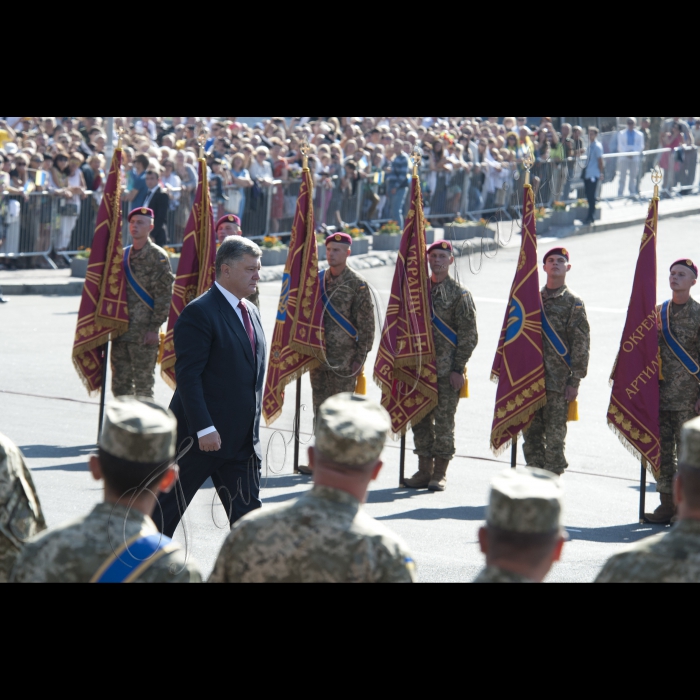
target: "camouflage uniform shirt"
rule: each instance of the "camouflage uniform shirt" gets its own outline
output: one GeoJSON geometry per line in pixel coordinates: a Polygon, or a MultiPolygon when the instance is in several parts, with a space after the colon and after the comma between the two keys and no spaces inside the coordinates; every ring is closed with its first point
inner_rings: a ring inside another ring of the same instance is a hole
{"type": "Polygon", "coordinates": [[[581,382],[587,375],[590,356],[590,328],[583,301],[571,292],[568,287],[564,286],[558,290],[550,291],[545,287],[541,292],[544,310],[551,326],[568,348],[571,360],[570,369],[565,361],[555,350],[543,332],[543,344],[547,391],[565,393],[567,386],[579,388],[581,382]]]}
{"type": "Polygon", "coordinates": [[[16,559],[20,552],[24,542],[46,528],[45,520],[35,490],[32,478],[19,449],[7,438],[0,434],[0,583],[7,583],[16,559]]]}
{"type": "Polygon", "coordinates": [[[443,378],[448,377],[453,372],[462,373],[478,344],[478,336],[476,310],[471,293],[449,276],[440,284],[434,284],[432,288],[433,305],[435,314],[457,334],[458,341],[457,348],[449,341],[433,326],[436,350],[438,377],[443,378]]]}
{"type": "MultiPolygon", "coordinates": [[[[28,542],[14,569],[12,580],[17,583],[89,583],[104,564],[123,543],[141,534],[145,535],[158,534],[152,519],[138,511],[105,502],[95,507],[91,514],[38,536],[28,542]]],[[[201,574],[193,563],[188,563],[184,551],[178,546],[177,550],[159,558],[137,579],[136,583],[201,583],[201,574]]]]}
{"type": "Polygon", "coordinates": [[[488,566],[478,577],[474,582],[476,584],[532,584],[534,582],[516,573],[506,571],[498,567],[488,566]]]}
{"type": "Polygon", "coordinates": [[[612,558],[607,564],[595,583],[661,583],[666,584],[689,583],[700,584],[700,521],[686,521],[679,522],[668,534],[661,534],[642,541],[612,558]]]}
{"type": "Polygon", "coordinates": [[[340,276],[334,277],[329,268],[325,273],[325,281],[326,293],[332,306],[354,326],[358,333],[357,342],[346,333],[333,319],[327,310],[324,315],[324,319],[327,365],[321,369],[333,369],[343,374],[350,374],[354,362],[364,365],[367,356],[373,347],[375,335],[375,325],[374,306],[370,292],[365,280],[350,268],[346,268],[340,276]]]}
{"type": "Polygon", "coordinates": [[[345,492],[324,487],[317,487],[293,503],[249,514],[235,525],[221,552],[210,583],[410,583],[415,581],[415,564],[405,545],[392,533],[365,513],[359,501],[345,492]]]}
{"type": "MultiPolygon", "coordinates": [[[[661,383],[660,406],[660,411],[692,411],[700,394],[700,386],[694,376],[689,373],[668,346],[660,329],[659,340],[662,364],[661,373],[664,379],[661,383]]],[[[682,346],[696,362],[700,362],[700,304],[691,298],[685,306],[679,309],[671,304],[670,313],[670,326],[673,334],[682,346]]],[[[661,307],[658,308],[660,325],[660,319],[661,307]]]]}
{"type": "Polygon", "coordinates": [[[127,297],[130,323],[128,332],[117,339],[121,342],[142,343],[144,335],[148,332],[157,332],[168,319],[173,290],[174,278],[167,253],[148,239],[144,248],[139,251],[132,248],[130,256],[130,267],[135,278],[154,300],[154,307],[153,311],[140,298],[127,282],[127,297]]]}

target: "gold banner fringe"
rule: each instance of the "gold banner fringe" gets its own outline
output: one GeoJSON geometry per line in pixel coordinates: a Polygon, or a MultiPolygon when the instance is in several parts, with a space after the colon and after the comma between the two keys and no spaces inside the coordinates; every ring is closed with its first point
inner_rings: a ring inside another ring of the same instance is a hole
{"type": "MultiPolygon", "coordinates": [[[[499,431],[496,437],[498,437],[510,428],[519,425],[525,426],[518,431],[518,435],[527,427],[535,413],[547,404],[547,398],[545,395],[529,407],[512,416],[509,420],[499,426],[499,431]]],[[[495,456],[502,454],[506,447],[494,448],[492,435],[491,445],[491,449],[495,456]]]]}
{"type": "MultiPolygon", "coordinates": [[[[295,382],[313,369],[315,369],[322,364],[317,361],[312,361],[286,377],[280,381],[280,391],[283,395],[286,387],[295,382]]],[[[279,410],[271,416],[265,420],[266,427],[270,427],[283,414],[283,406],[281,405],[279,410]]]]}
{"type": "Polygon", "coordinates": [[[78,357],[74,357],[72,361],[82,383],[87,391],[89,398],[99,397],[102,388],[98,389],[93,389],[91,388],[87,379],[83,373],[83,369],[78,357]]]}
{"type": "Polygon", "coordinates": [[[645,457],[623,432],[608,419],[608,428],[616,435],[620,442],[630,454],[636,458],[638,462],[643,462],[647,470],[653,477],[656,481],[660,476],[660,471],[657,473],[649,462],[645,457]]]}

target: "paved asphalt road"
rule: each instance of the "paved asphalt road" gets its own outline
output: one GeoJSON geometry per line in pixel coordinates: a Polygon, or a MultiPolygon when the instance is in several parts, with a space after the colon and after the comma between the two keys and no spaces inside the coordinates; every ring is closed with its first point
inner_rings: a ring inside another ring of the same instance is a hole
{"type": "MultiPolygon", "coordinates": [[[[571,425],[568,446],[570,470],[563,480],[567,494],[565,519],[571,538],[562,561],[549,577],[552,582],[592,582],[605,560],[625,545],[654,533],[655,529],[638,525],[639,467],[605,425],[610,391],[608,380],[620,340],[642,229],[633,228],[566,239],[574,265],[568,283],[586,302],[593,331],[591,367],[580,396],[581,422],[571,425]]],[[[17,297],[0,310],[0,430],[21,446],[32,470],[50,526],[87,512],[101,497],[100,485],[92,481],[85,464],[96,437],[98,411],[97,398],[89,398],[71,364],[71,346],[79,302],[78,298],[17,297]]],[[[386,467],[369,495],[368,512],[399,533],[413,549],[422,582],[469,582],[483,566],[476,534],[484,519],[489,480],[500,470],[508,467],[508,454],[495,460],[488,446],[496,387],[488,380],[518,254],[514,246],[485,261],[481,274],[473,275],[466,260],[460,261],[456,271],[475,296],[479,315],[480,343],[469,366],[471,399],[461,402],[458,415],[458,455],[449,472],[449,491],[439,495],[398,490],[399,450],[396,443],[388,444],[385,454],[386,467]]],[[[290,434],[295,391],[289,390],[286,412],[273,428],[262,431],[268,454],[264,466],[263,499],[266,504],[286,502],[309,488],[307,480],[292,474],[290,434]]],[[[226,534],[223,511],[210,484],[199,495],[189,513],[188,531],[190,552],[208,576],[226,534]]],[[[681,257],[700,257],[696,235],[700,217],[662,222],[659,243],[660,276],[659,299],[667,297],[666,266],[681,257]]],[[[272,332],[280,284],[262,285],[262,311],[268,337],[272,332]]],[[[385,308],[394,267],[367,271],[366,276],[385,308]]],[[[172,394],[159,377],[156,399],[168,403],[172,394]]],[[[304,378],[302,400],[310,407],[310,385],[304,378]]],[[[306,412],[301,429],[310,433],[312,415],[306,412]]],[[[655,507],[658,498],[650,485],[649,504],[655,507]]],[[[379,391],[370,380],[369,394],[378,400],[379,391]]],[[[408,454],[409,472],[413,473],[416,458],[408,454]]],[[[541,255],[553,242],[544,240],[540,243],[541,255]]]]}

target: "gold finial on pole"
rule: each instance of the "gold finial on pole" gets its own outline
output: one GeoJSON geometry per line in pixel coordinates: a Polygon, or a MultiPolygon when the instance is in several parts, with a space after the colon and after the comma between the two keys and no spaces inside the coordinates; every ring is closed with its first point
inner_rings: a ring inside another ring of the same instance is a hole
{"type": "Polygon", "coordinates": [[[122,149],[122,143],[124,132],[124,128],[120,126],[117,130],[118,136],[117,150],[118,149],[122,149]]]}
{"type": "Polygon", "coordinates": [[[422,162],[422,154],[417,145],[411,155],[411,159],[413,166],[413,177],[417,179],[419,176],[419,169],[422,162]]]}
{"type": "Polygon", "coordinates": [[[530,148],[526,146],[525,153],[523,160],[523,165],[526,169],[525,184],[526,186],[530,185],[531,177],[530,172],[535,163],[534,157],[530,148]]]}
{"type": "Polygon", "coordinates": [[[197,140],[200,146],[200,151],[199,156],[200,160],[205,158],[205,146],[208,139],[206,133],[202,132],[198,137],[197,140]]]}
{"type": "Polygon", "coordinates": [[[303,170],[307,171],[309,170],[308,159],[310,152],[310,148],[309,143],[306,138],[300,146],[300,151],[302,155],[302,164],[303,170]]]}
{"type": "Polygon", "coordinates": [[[654,185],[654,199],[659,199],[660,193],[660,186],[663,181],[663,174],[659,166],[656,166],[652,173],[652,181],[654,185]]]}

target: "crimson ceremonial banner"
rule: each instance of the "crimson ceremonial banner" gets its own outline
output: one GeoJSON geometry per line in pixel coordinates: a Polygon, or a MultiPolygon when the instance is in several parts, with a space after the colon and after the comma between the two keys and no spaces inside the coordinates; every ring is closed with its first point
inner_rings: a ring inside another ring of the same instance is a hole
{"type": "Polygon", "coordinates": [[[391,415],[393,434],[404,435],[411,426],[415,425],[436,408],[438,399],[436,357],[432,326],[432,308],[431,287],[426,251],[425,226],[420,183],[418,177],[413,177],[411,204],[402,239],[389,304],[375,368],[375,380],[382,390],[382,404],[391,415]]]}
{"type": "Polygon", "coordinates": [[[660,474],[660,434],[659,421],[660,399],[660,375],[657,302],[657,255],[656,251],[659,199],[655,198],[651,203],[639,254],[631,299],[619,353],[611,379],[613,387],[612,396],[607,418],[609,426],[628,450],[646,464],[657,479],[660,474]]]}
{"type": "Polygon", "coordinates": [[[275,422],[282,414],[286,386],[325,361],[324,307],[321,297],[318,256],[313,203],[313,180],[308,167],[304,167],[286,266],[283,278],[282,289],[273,339],[271,346],[268,372],[263,403],[263,415],[268,426],[275,422]]]}
{"type": "Polygon", "coordinates": [[[213,214],[209,190],[207,165],[205,159],[199,159],[199,182],[192,211],[185,230],[183,244],[172,299],[167,332],[161,346],[161,376],[172,389],[176,389],[176,378],[175,371],[176,359],[174,343],[174,328],[183,310],[189,303],[203,294],[214,285],[215,279],[216,243],[213,214]]]}
{"type": "Polygon", "coordinates": [[[491,439],[491,449],[497,456],[506,450],[518,436],[532,422],[534,413],[546,404],[545,371],[543,357],[541,298],[538,269],[539,265],[536,232],[534,191],[530,185],[525,185],[524,199],[522,241],[517,270],[492,372],[492,380],[498,383],[498,388],[491,439]]]}
{"type": "Polygon", "coordinates": [[[73,351],[73,361],[78,374],[91,395],[100,391],[103,371],[103,356],[102,347],[128,330],[129,322],[126,285],[123,265],[121,191],[121,168],[123,152],[121,148],[117,148],[114,154],[102,202],[99,211],[89,259],[89,263],[79,313],[73,351]]]}

